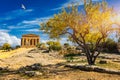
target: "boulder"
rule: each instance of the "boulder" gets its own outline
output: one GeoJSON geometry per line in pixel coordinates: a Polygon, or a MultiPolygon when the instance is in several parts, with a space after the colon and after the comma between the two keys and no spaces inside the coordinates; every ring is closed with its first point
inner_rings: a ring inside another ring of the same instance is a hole
{"type": "Polygon", "coordinates": [[[18,71],[18,73],[24,73],[26,71],[32,71],[41,70],[41,66],[42,68],[41,64],[37,63],[29,66],[21,67],[18,71]]]}

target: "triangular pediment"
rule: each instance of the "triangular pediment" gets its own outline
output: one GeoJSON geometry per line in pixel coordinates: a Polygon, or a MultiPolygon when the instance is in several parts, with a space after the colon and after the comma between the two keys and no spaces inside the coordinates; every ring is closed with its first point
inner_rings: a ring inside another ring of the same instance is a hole
{"type": "Polygon", "coordinates": [[[33,34],[26,34],[21,37],[39,37],[39,35],[33,34]]]}

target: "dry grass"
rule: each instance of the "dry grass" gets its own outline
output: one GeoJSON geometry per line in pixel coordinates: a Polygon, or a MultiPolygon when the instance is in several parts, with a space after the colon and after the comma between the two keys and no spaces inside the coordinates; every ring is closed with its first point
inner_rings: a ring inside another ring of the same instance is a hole
{"type": "Polygon", "coordinates": [[[99,64],[99,62],[96,63],[96,65],[101,67],[104,68],[112,69],[116,70],[120,70],[120,63],[110,61],[106,64],[99,64]]]}
{"type": "Polygon", "coordinates": [[[27,50],[31,50],[29,49],[24,48],[20,48],[18,49],[17,49],[6,52],[2,50],[0,50],[0,59],[8,58],[14,55],[19,54],[22,52],[26,51],[27,50]]]}

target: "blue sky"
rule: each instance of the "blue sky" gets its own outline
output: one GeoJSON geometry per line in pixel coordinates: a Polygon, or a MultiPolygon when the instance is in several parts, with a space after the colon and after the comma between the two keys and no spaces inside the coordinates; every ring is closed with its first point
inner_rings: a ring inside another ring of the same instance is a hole
{"type": "MultiPolygon", "coordinates": [[[[56,13],[57,14],[60,10],[63,7],[67,7],[68,4],[72,3],[79,2],[81,6],[83,6],[81,1],[79,0],[0,0],[0,45],[1,45],[6,42],[10,43],[12,45],[16,44],[16,45],[20,44],[20,38],[21,38],[23,34],[27,34],[31,33],[40,35],[41,40],[42,42],[46,42],[49,38],[48,35],[44,34],[43,32],[38,29],[40,28],[39,24],[45,20],[49,19],[51,17],[56,13]],[[26,8],[25,10],[21,8],[22,3],[26,8]]],[[[115,10],[116,11],[120,10],[120,0],[107,0],[109,6],[113,6],[115,10]]],[[[64,39],[60,40],[64,42],[66,39],[67,38],[62,38],[64,39]]],[[[100,0],[92,0],[95,1],[102,1],[100,0]]]]}

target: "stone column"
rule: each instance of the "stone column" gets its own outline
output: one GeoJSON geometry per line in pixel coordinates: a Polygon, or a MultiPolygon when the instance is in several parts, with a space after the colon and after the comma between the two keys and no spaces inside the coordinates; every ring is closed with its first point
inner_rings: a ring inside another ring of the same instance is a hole
{"type": "Polygon", "coordinates": [[[36,46],[38,43],[37,42],[37,38],[36,41],[36,46]]]}
{"type": "Polygon", "coordinates": [[[30,46],[32,46],[32,40],[30,38],[30,46]]]}
{"type": "Polygon", "coordinates": [[[39,43],[39,39],[37,39],[37,45],[39,43]]]}
{"type": "Polygon", "coordinates": [[[26,38],[24,38],[24,47],[26,44],[26,38]]]}

